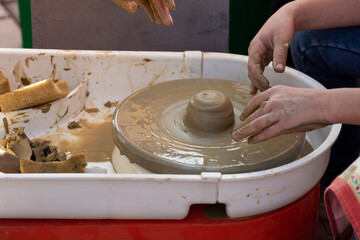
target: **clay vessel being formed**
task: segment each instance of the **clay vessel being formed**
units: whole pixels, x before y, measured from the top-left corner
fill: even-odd
[[[204,90],[194,95],[190,100],[187,106],[184,120],[184,124],[191,129],[195,131],[203,131],[212,133],[216,133],[224,131],[232,126],[235,122],[234,117],[234,113],[233,106],[231,102],[228,97],[221,92],[216,90]]]

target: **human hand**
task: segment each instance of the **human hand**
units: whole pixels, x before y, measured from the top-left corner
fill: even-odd
[[[330,123],[327,119],[327,112],[326,107],[328,103],[327,98],[328,90],[298,88],[282,86],[275,86],[261,93],[253,98],[246,107],[240,117],[243,122],[234,128],[232,136],[234,140],[238,141],[249,136],[248,143],[260,142],[279,135],[297,132],[302,132],[324,127]]]
[[[249,46],[248,51],[249,58],[248,63],[248,75],[252,83],[250,92],[252,95],[256,94],[257,90],[263,91],[269,88],[269,80],[263,75],[264,69],[273,60],[273,67],[276,72],[284,72],[286,63],[287,54],[290,42],[295,32],[294,27],[294,21],[291,5],[286,5],[280,9],[271,17],[267,21],[252,40]]]
[[[132,13],[136,12],[139,7],[139,6],[143,8],[150,19],[153,23],[154,21],[159,25],[173,25],[173,20],[169,12],[169,8],[175,10],[175,4],[174,0],[113,0],[113,2],[117,4],[120,7],[125,9],[129,12]]]

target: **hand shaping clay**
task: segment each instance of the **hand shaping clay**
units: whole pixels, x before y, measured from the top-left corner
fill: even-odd
[[[232,139],[231,134],[234,125],[238,125],[240,121],[239,116],[253,96],[249,94],[250,85],[241,82],[217,79],[182,79],[156,84],[135,93],[124,100],[115,110],[113,138],[116,145],[122,154],[127,156],[130,160],[153,172],[160,173],[200,173],[204,171],[213,171],[225,173],[236,173],[262,170],[282,165],[295,160],[300,152],[304,142],[305,134],[295,134],[283,135],[260,143],[250,144],[245,140],[237,142]]]

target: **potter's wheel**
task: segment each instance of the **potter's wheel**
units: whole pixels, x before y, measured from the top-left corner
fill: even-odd
[[[236,142],[230,137],[233,126],[240,123],[239,117],[248,102],[252,97],[249,93],[249,85],[239,82],[216,79],[183,79],[157,84],[143,89],[126,98],[115,110],[113,121],[113,137],[116,145],[122,154],[126,155],[130,160],[153,172],[160,173],[199,173],[207,171],[213,171],[225,173],[237,173],[257,171],[277,167],[295,160],[299,154],[304,143],[305,134],[290,134],[277,137],[261,143],[253,144],[248,144],[246,140]],[[231,102],[233,106],[233,116],[235,123],[221,128],[216,127],[213,122],[205,124],[201,122],[196,126],[196,121],[187,113],[192,109],[188,107],[189,100],[197,96],[212,97],[215,93],[205,90],[216,90],[225,95]],[[207,115],[200,115],[208,119],[212,118]]]

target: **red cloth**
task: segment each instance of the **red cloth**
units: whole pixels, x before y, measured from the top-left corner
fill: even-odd
[[[351,225],[357,236],[360,236],[360,158],[358,158],[347,170],[335,179],[332,183],[325,191],[325,196],[324,194],[326,208],[333,234],[335,239],[343,239],[344,236],[349,234],[349,230]]]

